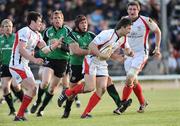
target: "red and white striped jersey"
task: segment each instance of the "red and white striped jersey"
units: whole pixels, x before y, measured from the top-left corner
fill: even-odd
[[[148,40],[149,33],[151,29],[152,32],[153,30],[154,32],[157,27],[157,24],[148,17],[143,16],[139,16],[139,18],[135,21],[133,23],[131,28],[131,32],[127,35],[128,41],[129,44],[132,50],[136,53],[140,53],[148,55],[149,51]]]
[[[100,49],[104,47],[104,46],[111,45],[112,47],[112,54],[116,49],[121,48],[129,48],[129,45],[127,41],[126,36],[118,37],[118,36],[114,29],[110,29],[108,30],[104,30],[95,37],[93,41],[97,46],[98,44],[98,49]]]
[[[35,31],[34,31],[28,27],[25,27],[21,29],[16,33],[16,36],[12,51],[11,59],[10,64],[10,66],[15,66],[19,64],[21,64],[28,65],[29,61],[29,60],[26,59],[20,54],[19,49],[19,40],[21,40],[26,43],[26,50],[29,54],[33,54],[34,50],[34,49],[38,43],[39,42],[43,41],[43,39],[40,33]]]

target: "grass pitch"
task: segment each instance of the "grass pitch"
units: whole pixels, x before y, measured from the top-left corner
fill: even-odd
[[[92,112],[93,118],[89,119],[80,119],[80,116],[84,109],[92,93],[79,95],[81,102],[81,107],[77,109],[74,103],[73,105],[70,117],[67,119],[60,119],[63,112],[63,108],[59,108],[57,105],[57,95],[55,95],[53,99],[47,107],[44,112],[44,117],[37,117],[33,114],[27,114],[28,121],[24,122],[16,122],[12,121],[13,117],[7,115],[9,111],[7,105],[5,104],[0,105],[0,126],[180,126],[180,88],[169,89],[167,88],[164,89],[162,85],[162,88],[144,88],[143,92],[149,104],[146,109],[146,112],[141,114],[136,112],[139,107],[138,101],[133,93],[131,96],[133,102],[126,112],[121,115],[114,115],[112,112],[116,107],[110,96],[106,93],[105,94],[99,103]],[[18,111],[19,103],[15,103],[16,110]],[[121,87],[117,90],[122,89]],[[121,91],[119,91],[121,96]],[[31,102],[30,108],[32,106]]]

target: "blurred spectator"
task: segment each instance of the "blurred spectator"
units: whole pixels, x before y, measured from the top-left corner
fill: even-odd
[[[175,74],[177,69],[177,62],[175,58],[174,57],[173,53],[170,53],[170,56],[168,58],[168,63],[169,73],[171,74]]]
[[[0,21],[2,21],[5,17],[6,19],[6,15],[7,16],[5,11],[6,7],[5,4],[0,4]]]
[[[156,1],[158,0],[150,0],[149,3],[151,11],[150,9],[150,15],[149,16],[159,22],[160,6],[160,4]]]
[[[81,14],[86,15],[87,13],[87,5],[86,7],[85,3],[86,5],[85,0],[74,0],[75,2],[75,9],[74,7],[73,12],[74,16],[73,14],[74,19],[77,15]]]
[[[72,3],[70,0],[66,0],[64,4],[64,9],[62,10],[64,15],[65,15],[64,19],[65,23],[67,21],[72,21],[74,19],[73,16]]]
[[[15,27],[14,30],[17,30],[23,27],[26,23],[26,17],[28,11],[33,10],[40,12],[43,16],[47,27],[51,24],[50,20],[52,11],[56,10],[60,10],[64,13],[65,22],[68,26],[72,27],[74,26],[73,21],[76,16],[80,14],[84,14],[88,17],[89,25],[89,29],[97,34],[102,30],[113,28],[117,21],[123,16],[127,15],[126,9],[128,1],[134,1],[132,0],[0,0],[0,21],[5,18],[10,18],[13,22]],[[173,46],[173,55],[176,59],[179,65],[180,70],[180,41],[179,36],[180,32],[180,25],[177,23],[179,22],[178,13],[180,11],[177,6],[179,5],[178,0],[169,0],[169,3],[167,4],[168,24],[170,29],[169,32],[170,38],[170,42]],[[149,16],[154,19],[159,23],[160,13],[160,7],[159,0],[139,0],[141,4],[141,14],[145,16]],[[149,38],[150,49],[154,49],[155,44],[154,43],[154,36],[152,33]],[[175,64],[171,52],[169,59],[172,64],[172,68]],[[112,66],[115,68],[120,67],[118,66]]]

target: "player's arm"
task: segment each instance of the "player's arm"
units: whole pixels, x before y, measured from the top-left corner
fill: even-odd
[[[43,63],[43,59],[39,58],[35,58],[35,57],[27,52],[26,47],[26,42],[22,40],[19,40],[19,47],[20,55],[22,56],[26,59],[34,63],[38,64],[42,64]]]
[[[125,48],[124,50],[124,54],[128,56],[133,57],[134,56],[134,52],[130,49],[132,48]]]
[[[100,56],[100,52],[97,45],[92,41],[89,45],[88,47],[90,52],[92,52],[93,55]]]
[[[84,55],[88,55],[89,54],[89,50],[88,49],[84,49],[80,48],[78,43],[76,42],[72,42],[74,43],[69,44],[70,49],[73,54],[81,56]]]
[[[158,26],[157,26],[154,32],[155,34],[156,40],[156,44],[154,52],[153,52],[155,57],[160,58],[161,58],[160,46],[161,38],[161,32]]]
[[[154,32],[156,40],[156,44],[155,49],[153,53],[154,53],[155,57],[160,58],[161,56],[160,50],[161,36],[161,32],[157,24],[150,18],[148,18],[147,23],[148,25],[152,32],[153,31]]]
[[[103,31],[97,35],[89,45],[89,47],[88,47],[90,52],[94,55],[95,55],[100,58],[104,59],[108,59],[109,57],[109,55],[107,54],[101,53],[98,48],[99,45],[102,45],[110,39],[109,37],[111,37],[111,33],[110,35],[108,31]]]
[[[63,38],[59,38],[61,39],[52,39],[51,41],[51,45],[47,46],[44,40],[41,40],[41,42],[39,42],[37,46],[43,51],[41,52],[44,52],[46,54],[56,49],[56,48],[60,48],[61,45],[60,45]]]

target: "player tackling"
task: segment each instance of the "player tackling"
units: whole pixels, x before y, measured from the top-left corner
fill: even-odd
[[[108,78],[109,77],[108,70],[108,65],[106,61],[107,60],[111,57],[112,59],[119,60],[117,61],[122,60],[122,56],[115,53],[114,53],[117,49],[121,48],[125,48],[126,50],[126,54],[131,55],[132,57],[133,54],[126,40],[126,35],[130,32],[132,23],[130,19],[128,18],[122,18],[117,24],[115,28],[116,29],[111,29],[102,31],[101,33],[97,35],[89,45],[89,48],[91,55],[87,55],[84,60],[83,67],[83,73],[85,74],[84,78],[85,80],[85,84],[80,84],[75,86],[71,89],[67,89],[59,96],[58,103],[60,105],[68,98],[76,95],[79,93],[84,93],[92,91],[96,88],[96,90],[91,97],[87,106],[81,117],[82,118],[88,118],[92,116],[88,114],[91,112],[91,111],[96,105],[100,100],[106,90]],[[107,50],[107,52],[103,51],[102,51],[105,46],[109,46]]]

